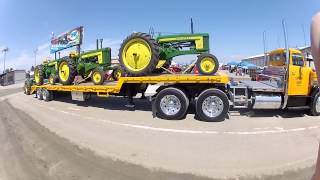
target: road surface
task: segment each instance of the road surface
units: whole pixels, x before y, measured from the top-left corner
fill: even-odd
[[[31,96],[26,96],[21,93],[16,93],[21,89],[0,90],[0,158],[0,179],[167,179],[302,179],[309,179],[313,173],[320,133],[319,132],[320,125],[319,118],[306,115],[304,111],[260,111],[239,113],[231,111],[230,118],[223,122],[215,123],[207,123],[194,120],[193,115],[189,114],[186,120],[170,121],[152,118],[148,101],[137,100],[137,111],[128,111],[124,108],[125,100],[121,98],[94,98],[88,102],[73,102],[67,96],[50,102],[39,101]]]

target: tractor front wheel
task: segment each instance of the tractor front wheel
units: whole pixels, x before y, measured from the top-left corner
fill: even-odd
[[[74,60],[69,58],[64,58],[66,59],[61,60],[60,65],[59,63],[58,75],[60,83],[64,85],[69,85],[73,82],[76,75],[76,65]]]
[[[103,71],[99,70],[93,70],[91,78],[93,83],[96,85],[102,85],[104,82],[104,75]]]
[[[111,75],[112,75],[113,80],[118,81],[120,77],[124,76],[123,70],[119,67],[115,67],[113,70]]]
[[[158,44],[149,34],[143,33],[133,33],[124,40],[120,48],[119,53],[119,60],[121,67],[127,74],[135,76],[141,76],[151,74],[155,70],[159,60],[159,48]]]
[[[197,60],[196,65],[198,69],[200,74],[207,75],[211,75],[215,74],[218,70],[219,66],[219,62],[217,58],[213,55],[212,54],[208,54],[204,53],[206,54],[201,54],[199,55]]]

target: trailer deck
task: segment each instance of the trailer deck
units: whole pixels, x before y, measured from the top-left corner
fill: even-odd
[[[191,83],[189,84],[204,83],[212,83],[227,84],[229,81],[229,76],[222,73],[220,73],[213,76],[207,76],[192,74],[182,75],[170,74],[150,76],[136,77],[120,77],[118,81],[107,81],[102,85],[95,85],[91,82],[83,83],[76,85],[64,85],[58,84],[54,85],[46,84],[40,86],[34,85],[31,88],[31,93],[33,93],[39,88],[44,88],[51,91],[67,91],[90,92],[95,92],[99,95],[100,93],[107,94],[111,93],[116,94],[120,92],[121,88],[124,84],[133,84],[137,83],[154,84],[160,84],[158,83],[166,84]]]

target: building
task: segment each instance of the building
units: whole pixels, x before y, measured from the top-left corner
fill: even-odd
[[[0,74],[0,84],[1,86],[5,86],[18,83],[22,83],[24,82],[26,78],[26,74],[25,70],[11,70],[13,71],[6,72],[2,74]]]
[[[242,60],[243,61],[251,63],[256,65],[257,66],[262,67],[267,65],[267,60],[268,58],[263,55],[265,54],[258,54],[260,55],[251,56],[247,58]],[[311,47],[309,46],[305,46],[307,47],[302,47],[298,48],[305,56],[307,62],[310,67],[314,67],[313,60],[311,53]]]

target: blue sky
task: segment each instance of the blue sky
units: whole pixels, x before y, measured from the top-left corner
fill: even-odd
[[[211,0],[183,1],[165,0],[153,1],[149,0],[123,1],[112,1],[58,0],[53,1],[45,0],[0,0],[0,47],[9,47],[6,65],[17,69],[31,66],[34,62],[33,50],[39,47],[38,62],[42,59],[50,56],[48,46],[51,32],[57,34],[81,25],[85,27],[83,50],[95,48],[95,38],[104,38],[104,45],[113,48],[113,56],[117,55],[120,43],[126,36],[135,31],[147,32],[151,26],[155,31],[177,33],[190,31],[189,23],[191,16],[194,20],[195,32],[208,32],[210,36],[210,43],[211,53],[215,54],[222,62],[237,59],[242,59],[249,56],[263,53],[262,35],[265,30],[267,34],[267,45],[268,51],[284,45],[281,20],[285,19],[287,24],[289,37],[289,45],[293,47],[305,45],[303,27],[305,31],[307,44],[310,45],[309,34],[310,19],[320,8],[320,0],[224,0],[217,1]],[[3,54],[0,54],[0,72],[3,67]]]

